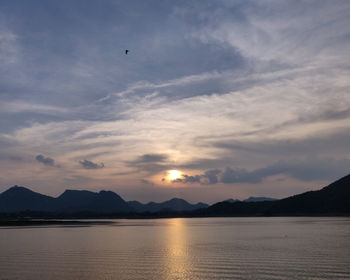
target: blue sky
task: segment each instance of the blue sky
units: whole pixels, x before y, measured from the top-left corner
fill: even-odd
[[[15,184],[27,186],[42,193],[57,195],[67,188],[96,190],[107,189],[116,191],[126,199],[153,200],[158,201],[177,196],[193,201],[212,202],[228,198],[244,198],[251,195],[281,197],[320,187],[350,172],[350,74],[350,3],[345,1],[90,1],[16,1],[2,1],[0,11],[0,192]],[[182,175],[175,180],[169,180],[169,170],[178,170]],[[123,54],[125,49],[131,50],[128,55]]]

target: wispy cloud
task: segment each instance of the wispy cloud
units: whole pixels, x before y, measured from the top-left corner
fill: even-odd
[[[163,154],[145,154],[141,156],[136,160],[135,159],[134,163],[148,163],[157,162],[155,163],[164,162],[168,157],[168,156]]]
[[[172,181],[172,183],[188,183],[213,184],[221,183],[228,184],[244,183],[257,184],[268,177],[278,175],[286,175],[303,181],[324,180],[333,180],[350,172],[350,159],[340,160],[336,160],[328,158],[310,158],[303,160],[297,160],[293,159],[276,162],[271,165],[265,167],[250,171],[240,168],[227,167],[221,170],[216,169],[207,171],[202,174],[190,175],[184,174],[179,178]]]
[[[311,181],[328,180],[346,171],[340,163],[347,164],[349,159],[350,103],[350,75],[349,46],[350,4],[346,1],[319,2],[271,1],[204,1],[151,3],[135,0],[124,4],[106,1],[102,4],[85,3],[82,10],[80,1],[73,5],[59,2],[24,3],[21,7],[9,1],[2,7],[0,35],[0,140],[0,165],[2,174],[11,174],[8,179],[1,178],[1,184],[20,177],[21,182],[33,182],[33,173],[42,186],[49,182],[53,189],[65,188],[69,182],[83,182],[87,185],[125,186],[126,193],[135,193],[140,181],[145,189],[152,187],[146,181],[153,182],[154,188],[170,186],[175,189],[180,186],[208,188],[207,197],[214,197],[214,192],[227,191],[232,186],[251,184],[251,190],[258,191],[270,177],[281,174],[289,178],[284,182],[293,190],[295,183],[305,187]],[[179,169],[184,175],[174,184],[161,180],[168,169]],[[45,174],[40,173],[45,166],[31,163],[40,154],[39,162],[47,166],[57,166],[55,162],[59,162],[62,168],[45,168]],[[48,22],[47,15],[54,5],[57,12]],[[123,54],[124,48],[132,49],[129,56]],[[100,169],[91,174],[82,169]],[[130,12],[126,18],[121,11],[126,9]],[[277,189],[277,182],[271,182],[271,188]],[[20,158],[24,160],[15,162],[10,158]],[[21,172],[12,172],[14,166]],[[321,162],[327,169],[321,168]]]

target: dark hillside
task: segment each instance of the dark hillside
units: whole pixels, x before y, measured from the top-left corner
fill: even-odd
[[[350,214],[350,174],[317,191],[311,191],[279,200],[274,201],[252,202],[245,203],[239,202],[234,203],[224,202],[217,203],[207,208],[203,213],[216,216],[249,216],[272,215],[346,215]]]
[[[14,186],[6,191],[0,194],[0,212],[13,212],[26,210],[43,211],[48,211],[52,210],[55,203],[55,199],[51,197],[34,192],[24,187]]]

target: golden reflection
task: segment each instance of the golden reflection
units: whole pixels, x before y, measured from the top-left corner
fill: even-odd
[[[171,280],[176,279],[180,280],[185,279],[191,279],[191,266],[192,264],[189,258],[188,245],[189,241],[188,240],[187,228],[185,224],[186,220],[179,218],[169,220],[171,225],[168,228],[168,241],[167,248],[166,268],[166,272],[165,279]]]

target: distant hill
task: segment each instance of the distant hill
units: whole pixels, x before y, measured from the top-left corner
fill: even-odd
[[[111,191],[106,191],[94,192],[83,190],[67,190],[58,197],[55,198],[34,192],[29,189],[24,187],[15,186],[0,194],[0,212],[38,211],[49,212],[83,212],[106,213],[135,213],[148,212],[152,213],[164,211],[190,211],[208,207],[208,205],[203,203],[191,204],[182,199],[176,198],[160,203],[152,202],[145,204],[135,201],[126,202],[117,194]]]
[[[262,197],[250,197],[242,201],[245,202],[256,202],[269,201],[273,201],[277,200],[276,198]]]
[[[284,215],[346,215],[350,214],[350,174],[317,191],[311,191],[279,200],[271,201],[249,202],[238,202],[234,203],[226,202],[220,202],[213,205],[202,211],[201,215],[220,216],[235,216]]]
[[[231,198],[226,200],[222,201],[224,202],[226,202],[233,203],[239,202],[241,201],[237,199],[233,199]]]
[[[152,202],[146,203],[148,204],[143,204],[137,201],[129,201],[128,204],[137,212],[151,212],[151,213],[163,211],[190,211],[203,208],[207,208],[208,206],[209,205],[203,203],[191,204],[189,203],[185,200],[178,198],[173,198],[173,199],[160,203]]]
[[[269,201],[273,201],[278,199],[266,197],[250,197],[242,201],[237,199],[232,199],[232,198],[222,201],[225,202],[235,203],[238,202],[254,202]]]

